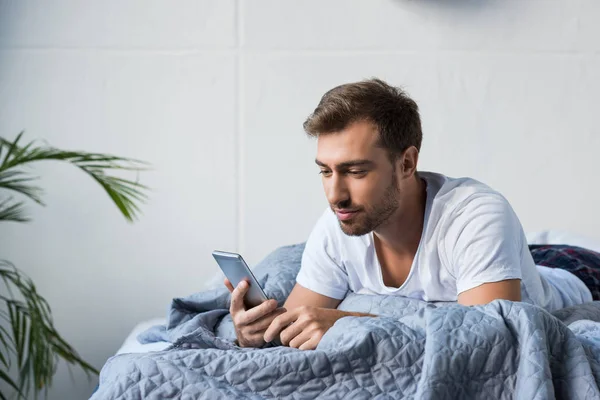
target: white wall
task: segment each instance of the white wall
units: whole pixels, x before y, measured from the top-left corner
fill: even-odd
[[[304,136],[301,124],[327,89],[345,82],[376,76],[405,88],[421,106],[424,132],[420,169],[479,178],[507,195],[527,230],[564,229],[599,239],[598,184],[600,61],[600,3],[595,0],[385,0],[287,1],[277,0],[119,1],[88,2],[71,0],[44,2],[0,0],[0,135],[11,138],[25,128],[27,139],[41,138],[58,147],[118,154],[148,160],[155,168],[140,178],[154,189],[138,224],[126,224],[96,185],[72,167],[44,163],[38,166],[48,205],[44,209],[32,206],[33,224],[0,226],[0,257],[12,260],[30,275],[52,306],[57,327],[85,358],[100,368],[135,324],[150,317],[164,316],[171,299],[197,290],[217,270],[209,254],[214,248],[239,251],[254,264],[277,246],[303,241],[326,205],[313,159],[315,143]],[[86,398],[94,387],[75,370],[75,384],[61,365],[50,399]]]

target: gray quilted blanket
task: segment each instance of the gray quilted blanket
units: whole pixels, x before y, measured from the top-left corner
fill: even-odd
[[[166,351],[141,354],[124,354],[110,358],[101,370],[99,387],[91,399],[222,399],[305,398],[392,399],[407,398],[430,399],[600,399],[600,301],[551,313],[530,304],[496,301],[484,306],[466,307],[455,304],[430,304],[414,300],[389,296],[370,296],[350,294],[340,305],[340,309],[373,313],[380,317],[346,317],[339,320],[325,335],[316,350],[304,351],[282,347],[247,349],[235,347],[233,326],[227,310],[229,297],[225,287],[173,300],[167,326],[156,326],[139,336],[141,342],[167,340],[174,344]],[[255,273],[269,296],[275,298],[282,304],[293,286],[295,276],[299,268],[303,245],[280,247],[255,268]]]

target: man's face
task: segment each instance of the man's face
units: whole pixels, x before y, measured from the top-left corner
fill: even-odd
[[[377,147],[378,135],[376,127],[368,122],[356,122],[342,131],[318,136],[316,164],[320,166],[325,194],[332,209],[337,215],[342,231],[348,235],[357,236],[366,234],[374,230],[392,216],[399,206],[400,198],[400,189],[396,177],[394,165],[390,162],[386,150]]]

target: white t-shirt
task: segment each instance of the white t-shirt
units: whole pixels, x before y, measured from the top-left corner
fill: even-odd
[[[407,279],[400,288],[386,286],[383,281],[381,268],[375,249],[372,232],[361,236],[349,236],[344,234],[333,211],[328,208],[321,217],[307,240],[297,281],[301,286],[328,297],[343,299],[349,291],[360,294],[379,294],[403,296],[433,302],[457,301],[458,294],[486,283],[512,279],[521,279],[522,301],[538,305],[550,311],[577,304],[592,301],[591,293],[581,280],[568,271],[535,265],[527,244],[526,237],[520,222],[507,200],[500,194],[482,183],[470,178],[451,178],[431,172],[419,172],[419,176],[427,182],[427,196],[422,236]]]

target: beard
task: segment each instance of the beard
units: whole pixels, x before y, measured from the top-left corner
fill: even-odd
[[[391,217],[399,207],[399,189],[397,181],[393,175],[392,181],[385,191],[380,201],[373,206],[358,207],[344,204],[338,208],[360,209],[353,218],[343,221],[339,221],[341,229],[346,235],[353,236],[361,236],[372,232]],[[344,203],[351,203],[350,199]]]

